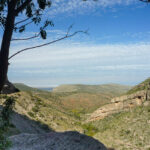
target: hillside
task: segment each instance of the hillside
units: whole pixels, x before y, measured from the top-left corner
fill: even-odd
[[[91,114],[87,121],[90,121],[91,125],[97,128],[98,132],[94,135],[94,137],[101,141],[106,145],[109,147],[112,147],[118,150],[131,150],[135,149],[140,150],[149,150],[150,148],[150,144],[149,146],[150,140],[149,132],[150,130],[150,107],[149,109],[150,103],[150,92],[149,85],[150,79],[148,79],[136,86],[128,92],[129,93],[120,97],[113,98],[110,103],[103,106],[98,109]]]
[[[147,79],[141,83],[135,86],[127,92],[127,94],[131,94],[136,92],[139,91],[143,90],[147,90],[147,88],[150,88],[150,78]]]
[[[150,141],[149,133],[150,127],[149,123],[150,117],[150,112],[149,108],[150,102],[145,100],[145,90],[139,91],[129,95],[125,95],[120,97],[114,97],[111,91],[103,93],[94,92],[87,92],[87,89],[81,92],[81,90],[72,92],[50,92],[38,91],[31,87],[31,91],[24,91],[17,93],[9,95],[8,96],[12,96],[16,98],[16,103],[14,109],[11,122],[13,126],[12,126],[6,136],[13,136],[10,138],[14,145],[12,150],[16,150],[19,145],[23,149],[31,148],[38,146],[39,150],[42,146],[38,144],[41,138],[45,146],[50,145],[52,141],[46,137],[50,137],[55,134],[57,139],[61,140],[60,136],[64,138],[69,134],[69,138],[72,134],[71,141],[76,145],[72,139],[82,136],[81,132],[82,133],[95,138],[103,143],[108,147],[112,147],[118,150],[131,150],[135,149],[140,150],[146,150],[150,149],[149,145]],[[95,117],[95,113],[107,114],[104,116],[97,119],[90,119],[90,117]],[[1,95],[0,100],[1,105],[7,96],[5,95]],[[109,109],[114,112],[109,114]],[[122,111],[122,105],[125,109],[125,111]],[[32,139],[36,143],[32,145]],[[23,143],[18,139],[22,138]],[[83,143],[80,141],[83,145],[85,141],[83,139]],[[79,133],[74,132],[71,131],[78,131]],[[63,141],[62,140],[63,144],[67,141]],[[46,134],[50,132],[53,134]],[[64,132],[66,131],[70,131],[72,132]],[[87,139],[86,135],[84,138]],[[53,146],[55,147],[56,142]],[[100,108],[97,110],[95,109]],[[63,132],[65,133],[58,133]]]
[[[112,96],[120,95],[126,92],[130,89],[131,89],[131,86],[122,85],[116,84],[111,84],[95,85],[85,85],[79,84],[76,84],[72,85],[61,85],[53,89],[53,92],[83,92],[94,93],[98,93],[109,94],[107,93],[114,95]]]
[[[112,147],[116,149],[114,150],[149,150],[150,148],[150,132],[149,134],[150,128],[150,108],[149,106],[145,107],[141,106],[143,107],[137,107],[131,110],[132,111],[123,112],[111,115],[110,116],[98,121],[92,122],[91,124],[97,128],[98,128],[98,132],[94,135],[95,138],[99,140],[103,143],[109,147]]]
[[[22,83],[14,83],[14,86],[20,90],[20,91],[33,92],[42,92],[42,90],[28,86]]]
[[[20,92],[18,93],[17,93],[9,95],[9,97],[11,96],[15,97],[16,100],[14,110],[17,114],[15,115],[16,120],[21,120],[18,118],[23,117],[22,121],[23,119],[24,121],[22,122],[26,122],[26,118],[27,117],[29,120],[33,120],[33,122],[38,122],[35,124],[43,124],[43,129],[44,128],[47,129],[47,128],[44,124],[48,125],[49,128],[53,130],[61,131],[76,130],[82,131],[82,129],[78,124],[79,120],[72,112],[68,111],[63,107],[59,104],[59,101],[55,101],[51,96],[49,99],[45,99],[37,95],[33,92],[29,93],[25,92]],[[19,127],[17,128],[22,130],[20,131],[21,133],[24,127],[20,127],[20,126],[24,126],[24,124],[20,123],[20,125],[18,121],[13,121],[14,125]],[[0,99],[0,100],[1,105],[4,100],[5,96],[5,95],[2,95]],[[25,120],[24,117],[26,115]]]
[[[118,96],[121,94],[122,94],[127,91],[130,87],[126,86],[116,85],[118,84],[99,85],[101,86],[93,85],[74,85],[72,86],[74,87],[70,88],[71,85],[67,85],[58,87],[53,90],[55,91],[50,92],[44,91],[34,88],[27,86],[23,84],[16,84],[14,85],[22,91],[24,91],[30,93],[36,93],[38,96],[51,101],[55,101],[59,102],[62,106],[63,107],[69,111],[80,114],[91,112],[100,107],[106,104],[108,104],[113,97]],[[57,91],[57,88],[60,89],[64,88],[63,89],[61,92],[54,92]],[[68,91],[68,88],[73,90],[66,92],[62,92],[64,89],[64,91]],[[73,91],[75,88],[79,90]]]

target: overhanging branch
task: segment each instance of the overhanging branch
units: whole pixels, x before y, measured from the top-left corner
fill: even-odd
[[[31,37],[20,39],[13,39],[10,41],[19,41],[24,40],[28,40],[36,38],[40,36],[40,33],[39,33],[36,35]]]
[[[28,20],[32,18],[26,18],[26,19],[19,21],[15,23],[15,26],[21,23],[28,21]]]
[[[18,51],[19,52],[14,53],[13,55],[9,57],[9,60],[15,56],[25,51],[28,51],[29,50],[38,48],[52,44],[65,39],[72,37],[79,33],[82,33],[87,34],[87,30],[85,31],[77,31],[69,35],[70,34],[67,34],[63,37],[60,38],[47,43],[35,46],[26,48]]]

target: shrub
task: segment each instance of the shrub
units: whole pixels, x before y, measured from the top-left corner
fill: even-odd
[[[28,112],[28,115],[33,118],[34,117],[35,117],[34,113],[30,112]]]
[[[11,142],[6,138],[4,134],[7,132],[8,132],[9,127],[13,125],[11,124],[10,123],[10,118],[14,104],[15,104],[15,98],[13,97],[7,97],[6,95],[6,99],[3,105],[3,108],[1,112],[0,121],[1,122],[0,127],[0,150],[5,150],[11,146]]]
[[[37,106],[36,106],[32,108],[32,111],[36,113],[39,111],[39,107]]]
[[[88,135],[89,136],[94,136],[98,131],[98,129],[90,123],[88,124],[83,124],[82,127],[84,130],[84,134]]]

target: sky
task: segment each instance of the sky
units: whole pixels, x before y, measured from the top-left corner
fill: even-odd
[[[81,0],[52,0],[52,4],[51,8],[46,10],[44,14],[44,19],[50,19],[54,22],[54,26],[47,29],[48,36],[46,40],[37,39],[26,41],[15,41],[11,43],[10,55],[24,48],[41,44],[63,37],[67,32],[68,27],[73,23],[73,28],[71,29],[70,34],[76,31],[80,30],[84,31],[88,29],[88,35],[80,33],[73,37],[41,48],[27,51],[18,55],[10,60],[10,63],[8,76],[10,81],[20,83],[24,83],[31,86],[38,87],[53,87],[62,84],[100,84],[115,83],[129,85],[136,85],[150,76],[150,6],[137,0],[97,0],[99,1],[88,0],[84,2]],[[37,33],[37,29],[33,25],[23,34],[14,34],[13,37],[29,37]],[[2,33],[0,37],[2,39]]]

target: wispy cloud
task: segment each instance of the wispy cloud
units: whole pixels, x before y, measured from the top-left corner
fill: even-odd
[[[46,78],[49,84],[74,83],[83,83],[87,81],[87,83],[96,83],[97,80],[104,79],[101,81],[105,83],[115,81],[119,83],[123,80],[123,81],[127,81],[127,78],[131,75],[139,79],[148,77],[150,70],[150,61],[149,57],[150,53],[149,48],[150,50],[150,43],[139,43],[135,44],[126,44],[128,45],[122,44],[101,45],[89,46],[81,45],[75,46],[70,44],[69,46],[53,45],[52,47],[48,47],[42,48],[38,50],[25,52],[15,58],[11,60],[11,63],[9,73],[12,80],[16,82],[20,82],[20,80],[24,81],[28,79],[30,84],[34,84],[38,78],[42,86],[46,85]],[[131,79],[135,82],[135,78],[131,78],[130,80],[128,79],[128,83]]]
[[[87,0],[86,2],[81,0],[52,0],[52,6],[50,12],[49,10],[49,15],[54,16],[61,13],[68,13],[68,15],[70,15],[75,11],[81,14],[86,13],[90,10],[93,11],[94,11],[95,8],[103,8],[112,7],[116,5],[127,5],[132,4],[138,2],[135,0],[100,0],[96,1],[92,0]]]

